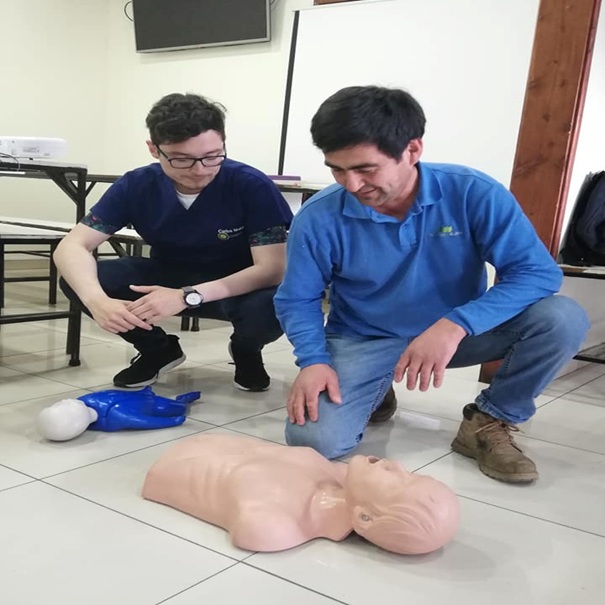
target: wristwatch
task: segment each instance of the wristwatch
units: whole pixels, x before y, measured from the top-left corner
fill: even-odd
[[[183,299],[185,303],[188,308],[196,308],[200,306],[204,301],[204,296],[191,286],[182,287],[183,293]]]

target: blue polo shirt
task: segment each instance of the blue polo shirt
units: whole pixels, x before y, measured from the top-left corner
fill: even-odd
[[[94,219],[111,226],[111,233],[130,224],[151,248],[151,257],[167,262],[182,263],[211,268],[216,275],[227,275],[252,265],[249,237],[277,226],[289,226],[292,216],[289,206],[273,182],[258,169],[227,158],[211,183],[202,190],[188,210],[178,200],[174,183],[163,171],[158,162],[128,172],[115,182],[91,209]]]
[[[288,240],[288,257],[286,274],[275,298],[276,311],[286,335],[294,345],[298,366],[303,367],[317,363],[330,363],[324,333],[366,337],[415,337],[444,316],[460,325],[470,334],[480,334],[513,317],[535,302],[558,291],[562,280],[562,273],[510,192],[489,176],[464,166],[421,163],[419,167],[419,191],[408,215],[401,221],[364,206],[341,186],[332,185],[308,200],[294,218]],[[330,284],[330,311],[325,329],[320,303],[325,287]],[[486,262],[496,267],[499,281],[493,288],[487,289]]]

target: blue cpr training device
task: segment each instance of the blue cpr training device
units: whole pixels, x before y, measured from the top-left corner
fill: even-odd
[[[187,405],[199,399],[201,395],[200,390],[179,395],[174,400],[156,395],[150,386],[137,391],[106,390],[88,394],[77,398],[98,413],[98,419],[87,428],[91,430],[97,430],[111,432],[125,429],[138,430],[144,430],[157,429],[178,426],[184,422],[186,418]]]

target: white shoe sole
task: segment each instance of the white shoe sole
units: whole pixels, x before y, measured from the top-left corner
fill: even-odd
[[[131,384],[119,386],[118,388],[136,388],[148,386],[152,385],[157,382],[161,375],[162,375],[180,365],[186,360],[186,356],[184,353],[181,357],[173,361],[161,368],[155,376],[149,380]]]
[[[256,389],[254,390],[243,386],[238,383],[234,380],[233,383],[236,388],[243,391],[250,392],[264,392],[269,390],[270,386],[270,385],[262,389]]]

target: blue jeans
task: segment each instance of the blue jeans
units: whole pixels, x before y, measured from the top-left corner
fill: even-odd
[[[135,300],[143,295],[130,290],[129,285],[157,285],[174,288],[201,283],[223,277],[184,263],[167,263],[153,259],[138,257],[122,257],[115,260],[106,260],[98,262],[98,277],[102,288],[109,297],[125,300]],[[246,348],[260,351],[263,346],[279,338],[283,333],[275,314],[273,303],[276,287],[257,290],[240,296],[202,304],[199,308],[188,311],[188,315],[193,315],[203,318],[231,321],[234,331],[231,339]],[[167,334],[159,327],[155,325],[151,331],[135,328],[119,335],[142,353],[156,350],[168,344]],[[90,314],[67,283],[62,278],[59,285],[68,298],[80,305],[85,313]]]
[[[479,409],[493,417],[514,425],[526,421],[535,413],[535,399],[578,351],[589,327],[589,321],[584,311],[575,301],[563,296],[551,296],[532,305],[519,315],[483,334],[464,337],[448,367],[453,368],[470,366],[499,359],[503,360],[491,384],[478,395],[475,402]],[[357,338],[329,335],[327,339],[333,367],[338,374],[343,404],[337,405],[332,403],[325,392],[319,395],[318,422],[307,421],[302,426],[286,422],[286,440],[289,445],[310,446],[331,459],[346,455],[360,442],[371,414],[381,403],[392,382],[395,364],[411,340],[407,338]]]

